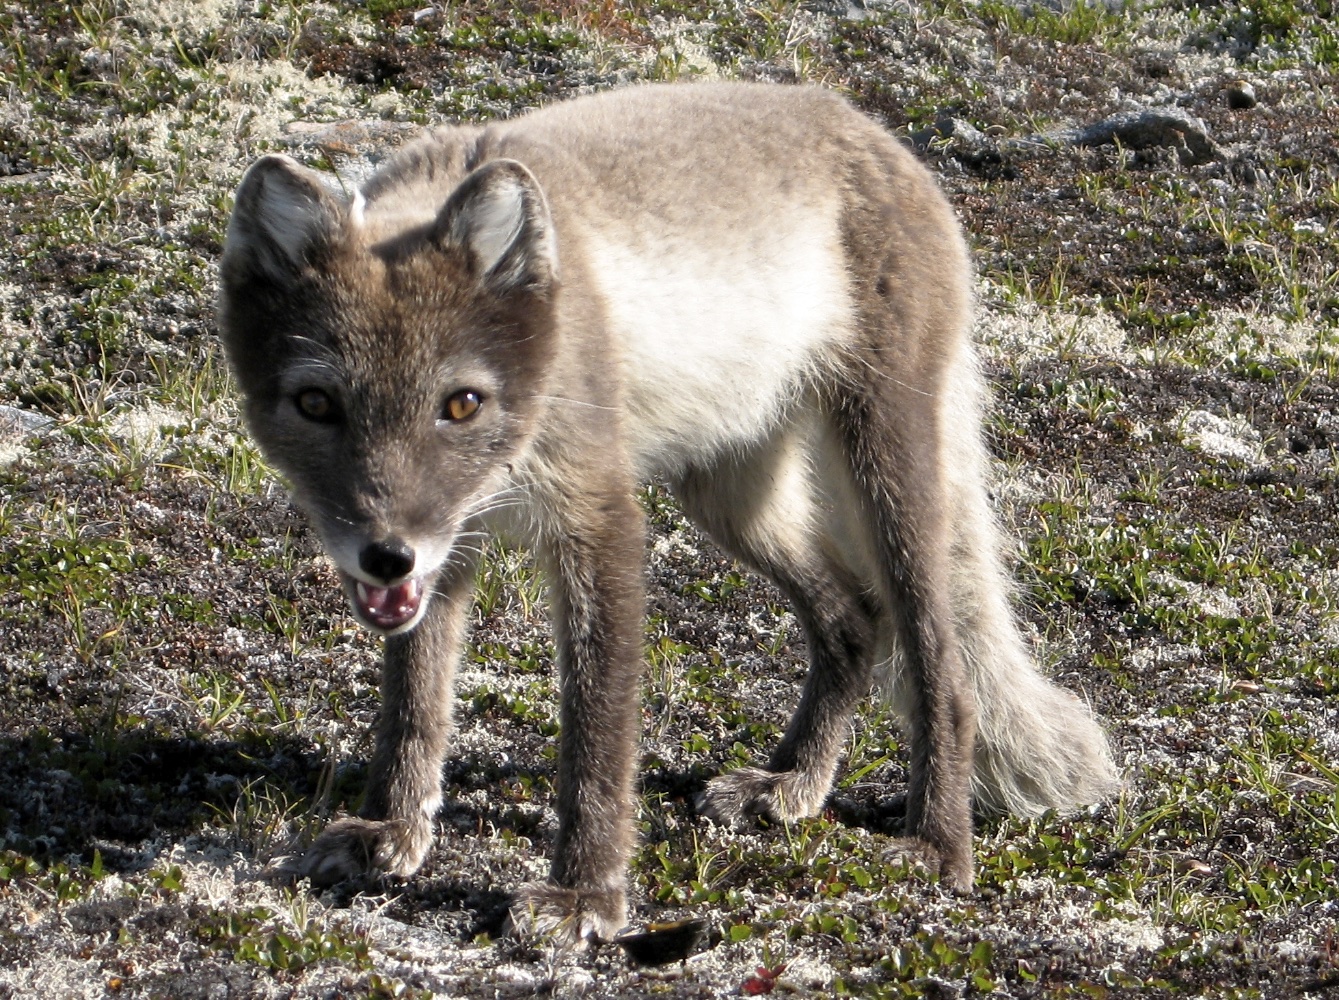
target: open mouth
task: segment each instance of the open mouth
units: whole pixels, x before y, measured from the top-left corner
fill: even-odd
[[[411,578],[393,586],[383,587],[368,584],[355,579],[352,600],[355,610],[365,623],[379,630],[390,631],[401,627],[412,621],[418,613],[424,597],[421,578]]]

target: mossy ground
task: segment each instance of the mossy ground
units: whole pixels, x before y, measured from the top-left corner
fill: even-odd
[[[1295,996],[1339,985],[1339,620],[1339,547],[1334,543],[1339,467],[1339,34],[1329,2],[1127,4],[675,2],[353,3],[107,1],[0,5],[0,403],[53,421],[36,435],[0,437],[0,996],[529,996],[537,992],[688,997],[771,991],[820,996]],[[1048,669],[1092,701],[1108,724],[1128,783],[1121,797],[1073,817],[980,821],[977,893],[955,898],[903,866],[892,847],[906,762],[896,729],[875,701],[859,717],[829,811],[814,822],[728,834],[695,818],[692,797],[711,773],[764,756],[784,724],[805,664],[803,642],[779,596],[720,556],[654,487],[643,498],[653,520],[640,849],[631,872],[637,921],[706,916],[715,946],[686,964],[636,971],[614,946],[577,958],[497,935],[508,888],[541,874],[552,829],[553,680],[542,590],[522,553],[494,551],[484,572],[436,849],[415,879],[313,892],[263,882],[264,862],[358,796],[376,710],[376,643],[352,624],[313,538],[243,435],[213,336],[214,271],[233,187],[251,157],[278,148],[346,173],[423,122],[508,116],[540,103],[634,81],[718,76],[835,86],[904,137],[951,116],[981,129],[987,145],[936,139],[924,151],[965,221],[981,270],[979,333],[997,400],[990,419],[1001,509],[1017,544],[1020,609]],[[1221,155],[1191,164],[1176,149],[1010,142],[1158,105],[1183,108],[1203,121]]]

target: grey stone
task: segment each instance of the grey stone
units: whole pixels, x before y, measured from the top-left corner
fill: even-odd
[[[54,424],[54,420],[36,412],[8,405],[0,405],[0,441],[18,441],[41,432]]]
[[[1183,164],[1192,165],[1223,159],[1223,152],[1210,136],[1204,122],[1181,109],[1173,107],[1160,107],[1118,113],[1075,133],[1072,140],[1076,145],[1093,146],[1118,143],[1132,150],[1164,145],[1176,149]]]

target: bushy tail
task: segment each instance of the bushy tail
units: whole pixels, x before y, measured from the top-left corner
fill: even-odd
[[[978,721],[973,790],[977,808],[1023,816],[1035,815],[1049,809],[1067,810],[1104,799],[1120,786],[1104,731],[1084,702],[1044,677],[1035,666],[1008,607],[1009,581],[1004,577],[995,550],[973,557],[960,553],[955,591],[957,635],[976,697]],[[988,540],[994,542],[994,523],[990,524]],[[977,533],[977,542],[987,540]]]

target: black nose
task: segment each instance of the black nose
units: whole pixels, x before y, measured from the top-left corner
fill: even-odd
[[[401,539],[393,537],[370,543],[361,550],[359,557],[360,568],[371,576],[388,581],[406,576],[412,572],[415,562],[415,554],[413,549]]]

